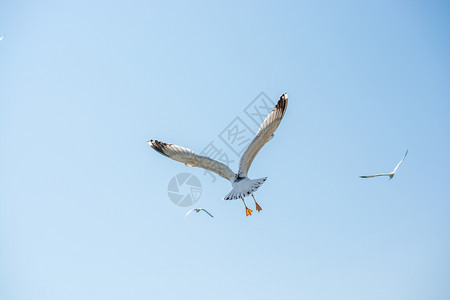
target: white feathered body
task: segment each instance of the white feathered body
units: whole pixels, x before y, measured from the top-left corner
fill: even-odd
[[[237,177],[232,183],[233,188],[230,193],[229,193],[222,199],[225,200],[230,200],[244,198],[248,196],[257,191],[260,186],[266,181],[267,177],[252,180],[247,177]]]

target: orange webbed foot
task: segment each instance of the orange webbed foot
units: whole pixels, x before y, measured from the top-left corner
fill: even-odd
[[[255,198],[253,194],[250,196],[252,196],[255,203],[256,209],[259,213],[262,209],[258,203],[257,203]]]
[[[246,208],[246,216],[248,216],[252,214],[252,210],[248,208]]]

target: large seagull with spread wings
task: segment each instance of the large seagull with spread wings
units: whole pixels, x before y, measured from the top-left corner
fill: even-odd
[[[266,181],[267,177],[260,178],[251,180],[247,177],[248,171],[255,157],[264,145],[273,138],[274,133],[278,127],[285,113],[287,107],[288,97],[287,92],[280,97],[275,107],[261,125],[256,135],[240,159],[239,168],[238,172],[234,173],[228,166],[222,163],[205,156],[198,155],[189,149],[180,146],[169,144],[156,140],[151,140],[147,143],[159,153],[172,159],[183,163],[189,167],[199,167],[213,172],[230,181],[232,185],[232,190],[222,200],[242,199],[245,207],[247,216],[251,215],[252,210],[247,207],[244,198],[251,195],[255,203],[256,208],[258,212],[262,210],[260,206],[256,201],[253,195],[262,184]]]

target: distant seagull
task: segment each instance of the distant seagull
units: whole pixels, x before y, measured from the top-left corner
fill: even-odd
[[[241,157],[239,165],[239,170],[237,174],[232,171],[228,166],[222,163],[205,156],[198,155],[189,149],[171,144],[164,143],[157,140],[151,140],[147,143],[159,153],[172,159],[183,163],[189,167],[199,167],[216,173],[231,182],[233,188],[230,193],[225,196],[222,200],[242,199],[245,207],[247,216],[251,215],[252,211],[245,205],[244,197],[251,195],[255,203],[258,212],[262,210],[252,194],[266,181],[267,177],[252,180],[247,177],[248,171],[253,160],[262,147],[272,138],[275,131],[278,127],[285,113],[287,106],[288,96],[285,92],[280,98],[275,107],[261,125],[255,137]],[[277,154],[278,160],[283,154]]]
[[[204,211],[206,213],[211,217],[214,218],[213,215],[212,215],[206,210],[202,208],[196,208],[192,209],[186,213],[185,217],[191,213],[191,212],[196,211],[194,212],[199,213],[200,211]]]
[[[0,39],[0,41],[4,39],[4,36],[1,36]]]
[[[392,172],[388,173],[383,173],[374,175],[360,176],[362,178],[369,178],[381,176],[389,176],[389,180],[392,179],[396,171],[400,165],[404,160],[407,154],[408,154],[408,150],[407,150],[404,156],[401,161],[400,161]]]

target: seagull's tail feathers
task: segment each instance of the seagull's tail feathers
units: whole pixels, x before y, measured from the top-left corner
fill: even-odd
[[[234,185],[234,186],[230,193],[229,193],[221,200],[231,200],[244,198],[251,195],[253,193],[257,191],[262,184],[266,181],[267,177],[263,177],[265,178],[260,178],[252,180],[249,180],[242,184],[237,183],[239,184]]]

